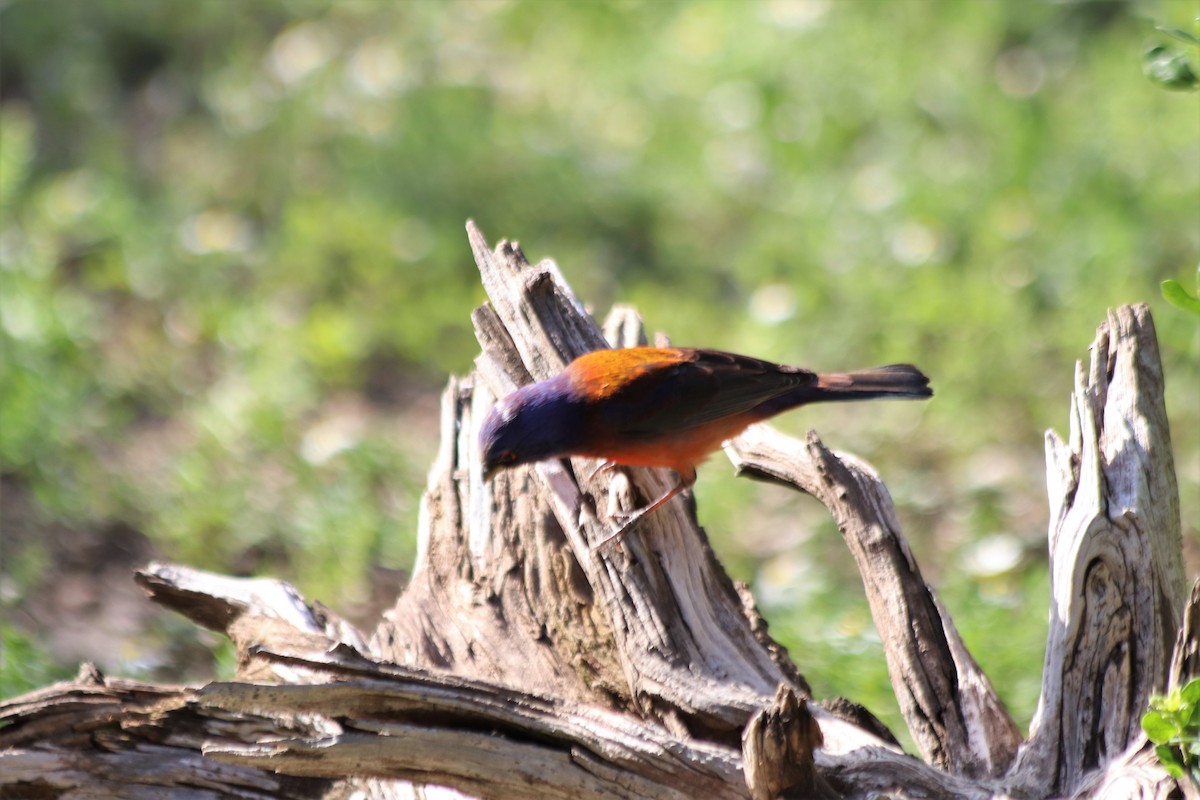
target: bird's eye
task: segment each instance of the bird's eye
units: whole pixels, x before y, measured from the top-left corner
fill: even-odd
[[[515,463],[518,457],[516,451],[504,451],[500,456],[498,460],[499,464],[507,466]]]

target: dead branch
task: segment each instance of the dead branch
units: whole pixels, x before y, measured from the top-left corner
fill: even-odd
[[[1052,622],[1039,715],[1025,743],[915,564],[882,481],[865,462],[826,450],[814,433],[802,444],[760,425],[729,446],[739,469],[789,483],[821,500],[833,514],[860,569],[906,719],[928,763],[903,753],[867,712],[813,702],[795,664],[769,635],[747,588],[734,585],[717,562],[686,501],[673,501],[612,546],[592,549],[611,530],[611,517],[661,493],[671,478],[652,469],[592,473],[596,463],[578,459],[513,470],[485,486],[476,452],[477,428],[494,398],[522,383],[551,376],[578,354],[608,344],[551,261],[530,265],[515,243],[489,249],[477,227],[467,228],[489,301],[472,316],[482,351],[474,375],[451,380],[443,397],[440,447],[422,504],[418,559],[410,585],[370,638],[278,581],[232,579],[168,565],[152,565],[137,577],[153,599],[229,636],[239,649],[238,679],[200,688],[147,686],[90,675],[0,704],[0,786],[5,797],[410,797],[427,792],[495,798],[806,797],[1167,797],[1181,788],[1154,762],[1136,723],[1150,693],[1196,672],[1200,583],[1184,613],[1177,501],[1153,328],[1145,307],[1121,307],[1100,328],[1089,374],[1079,373],[1068,444],[1050,434]],[[646,341],[636,313],[624,308],[604,328],[614,345]]]
[[[1163,395],[1163,378],[1154,328],[1147,306],[1121,306],[1098,328],[1087,373],[1077,365],[1068,443],[1051,431],[1047,433],[1047,477],[1050,500],[1051,615],[1041,697],[1028,739],[1014,768],[1015,784],[1031,789],[1049,786],[1053,791],[1073,795],[1094,771],[1103,770],[1129,748],[1141,749],[1146,744],[1138,723],[1152,692],[1165,690],[1185,600],[1178,495]]]
[[[862,576],[876,626],[880,632],[892,680],[908,726],[927,760],[954,773],[974,777],[1002,776],[1014,757],[1021,735],[992,687],[971,656],[933,590],[924,580],[901,530],[890,496],[880,477],[864,462],[847,454],[835,454],[827,450],[813,431],[803,443],[764,425],[756,425],[726,447],[732,461],[739,471],[794,486],[820,500],[834,515]]]

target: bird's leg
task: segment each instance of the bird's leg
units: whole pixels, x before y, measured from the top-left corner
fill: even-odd
[[[670,489],[661,496],[646,506],[634,511],[616,531],[591,548],[597,550],[612,541],[620,537],[631,529],[648,514],[654,511],[691,486],[694,481],[694,473],[691,481],[683,477]]]
[[[614,470],[619,466],[616,462],[609,460],[605,460],[600,463],[592,470],[587,474],[585,480],[589,481],[593,479],[602,472],[606,472]]]

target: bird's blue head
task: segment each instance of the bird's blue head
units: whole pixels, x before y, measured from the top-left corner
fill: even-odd
[[[572,454],[581,435],[580,405],[573,397],[565,375],[560,375],[548,380],[524,386],[499,401],[486,418],[481,428],[479,445],[484,469],[484,480],[489,480],[501,469]]]

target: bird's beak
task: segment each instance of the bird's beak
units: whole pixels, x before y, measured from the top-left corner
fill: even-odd
[[[500,467],[495,465],[484,465],[483,480],[486,483],[491,481],[500,471]]]

